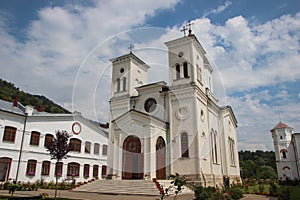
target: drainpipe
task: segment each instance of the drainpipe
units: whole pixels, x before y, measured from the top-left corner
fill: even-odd
[[[23,130],[21,142],[19,154],[17,169],[15,181],[13,182],[17,183],[18,179],[19,170],[20,166],[21,158],[22,154],[23,146],[24,139],[26,126],[28,114],[26,113],[25,112],[25,117]]]
[[[297,179],[299,179],[299,169],[297,156],[298,154],[296,147],[297,148],[296,138],[294,137],[293,137],[295,141],[294,143],[293,139],[291,142],[293,146],[295,159],[296,165],[296,167],[297,177],[298,175]]]

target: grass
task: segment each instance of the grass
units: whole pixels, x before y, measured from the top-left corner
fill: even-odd
[[[300,186],[298,185],[294,186],[280,186],[280,189],[283,190],[289,189],[291,190],[290,197],[291,200],[295,200],[299,199],[300,195]]]
[[[243,193],[256,194],[269,195],[269,191],[270,185],[268,184],[260,184],[262,185],[256,184],[257,185],[249,186],[248,187],[248,191],[245,186],[242,189]],[[300,196],[300,185],[292,186],[279,185],[279,190],[278,188],[279,193],[283,194],[287,193],[288,189],[290,192],[290,199],[293,200],[298,200]],[[262,188],[259,187],[263,187],[263,191]]]

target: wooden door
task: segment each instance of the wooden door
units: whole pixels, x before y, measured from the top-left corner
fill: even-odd
[[[141,143],[138,137],[134,136],[128,136],[125,140],[123,144],[123,153],[122,174],[122,179],[142,179],[143,177],[143,155],[141,152]]]
[[[156,145],[156,178],[159,179],[166,179],[166,148],[164,139],[161,137],[160,136],[157,140]]]

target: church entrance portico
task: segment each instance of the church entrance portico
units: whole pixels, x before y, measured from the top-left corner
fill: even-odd
[[[144,161],[143,155],[141,152],[141,143],[139,138],[131,135],[127,137],[124,141],[123,145],[122,162],[122,179],[143,179],[144,173],[144,169],[143,165]]]

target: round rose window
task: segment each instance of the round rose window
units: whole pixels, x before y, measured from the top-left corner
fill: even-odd
[[[157,103],[155,99],[151,98],[147,99],[144,105],[144,108],[146,112],[151,112],[155,110]]]

